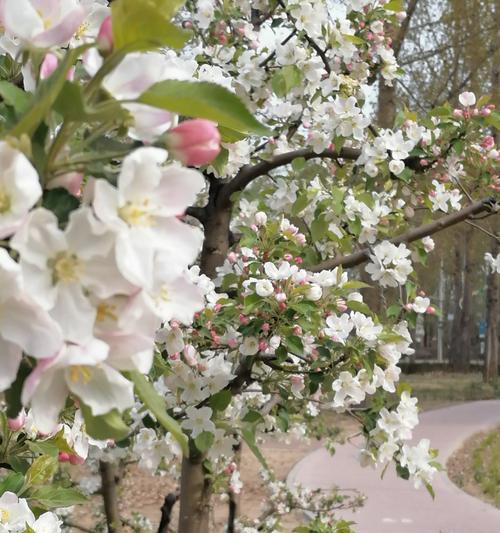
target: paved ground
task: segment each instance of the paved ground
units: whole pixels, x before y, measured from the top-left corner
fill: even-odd
[[[333,458],[323,447],[312,452],[295,465],[288,477],[288,484],[300,483],[311,488],[355,487],[368,497],[364,507],[355,512],[345,511],[341,516],[354,520],[356,533],[500,533],[500,510],[463,492],[450,481],[444,472],[436,474],[433,484],[436,494],[434,502],[425,489],[415,490],[411,484],[396,477],[393,468],[389,467],[382,481],[378,470],[360,468],[357,458],[357,447],[353,444],[338,446]],[[415,434],[416,440],[425,437],[430,438],[432,446],[440,450],[439,460],[444,465],[451,454],[472,434],[500,425],[500,400],[474,402],[426,412],[420,415],[420,423]]]

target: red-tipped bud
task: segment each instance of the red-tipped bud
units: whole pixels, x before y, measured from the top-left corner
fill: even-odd
[[[103,55],[109,54],[113,49],[113,44],[112,21],[111,16],[107,16],[104,20],[101,25],[98,33],[96,41],[99,52]]]
[[[176,159],[180,160],[183,164],[191,166],[199,166],[207,164],[214,160],[220,152],[220,134],[216,126],[213,122],[202,119],[185,120],[176,127],[170,130],[167,135],[167,148]]]

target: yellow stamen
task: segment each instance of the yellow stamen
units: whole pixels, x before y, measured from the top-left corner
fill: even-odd
[[[92,372],[91,367],[87,366],[80,365],[70,366],[69,375],[71,382],[76,384],[81,381],[85,384],[89,382],[92,376]]]
[[[0,214],[4,214],[10,211],[11,209],[11,197],[7,192],[5,189],[0,187]]]
[[[114,321],[118,321],[118,317],[116,311],[116,306],[105,302],[101,302],[97,307],[97,311],[96,320],[98,322],[103,322],[107,319],[110,319]]]
[[[10,517],[10,512],[4,509],[0,509],[0,523],[6,523],[9,521]]]
[[[49,266],[52,270],[53,274],[53,280],[54,284],[60,282],[69,283],[74,282],[79,280],[82,273],[83,266],[77,256],[66,251],[62,252],[59,252],[53,259],[49,260]]]
[[[135,203],[127,202],[123,207],[119,208],[118,213],[121,218],[131,226],[149,227],[154,224],[153,218],[148,208],[149,200],[145,199],[142,203]]]

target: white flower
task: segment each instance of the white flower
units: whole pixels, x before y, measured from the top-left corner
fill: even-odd
[[[312,301],[317,301],[321,299],[322,295],[322,289],[319,285],[313,284],[311,284],[306,293],[306,298]]]
[[[22,394],[22,400],[25,405],[31,403],[34,421],[38,429],[44,433],[51,433],[56,427],[59,413],[62,409],[70,392],[91,408],[92,414],[96,416],[102,415],[114,409],[121,411],[134,406],[133,384],[124,378],[121,373],[105,363],[110,348],[102,341],[94,339],[85,345],[70,344],[64,347],[57,356],[47,359],[41,360],[25,381]]]
[[[427,236],[422,239],[422,243],[424,247],[424,250],[428,253],[433,251],[435,247],[435,243],[433,239],[431,237]]]
[[[350,317],[352,322],[356,328],[356,334],[367,341],[375,341],[383,329],[383,325],[375,325],[372,318],[368,317],[363,314],[359,312],[351,312]]]
[[[469,92],[468,91],[461,93],[459,96],[459,102],[463,105],[461,106],[467,107],[474,106],[476,102],[476,98],[473,92]]]
[[[349,315],[344,313],[340,317],[335,315],[327,316],[326,323],[328,327],[324,329],[324,333],[330,337],[336,342],[344,344],[354,326],[353,322],[350,319]]]
[[[208,407],[197,408],[193,406],[186,407],[186,413],[187,419],[182,422],[182,427],[186,430],[191,430],[191,438],[195,438],[200,434],[206,431],[207,432],[214,433],[216,428],[211,419],[212,413],[212,409]]]
[[[13,148],[4,141],[0,141],[0,162],[2,169],[0,176],[0,240],[8,237],[16,231],[22,223],[28,212],[32,208],[42,195],[42,191],[37,172],[23,153]]]
[[[52,212],[40,207],[31,212],[27,221],[11,240],[11,247],[20,253],[20,262],[26,287],[40,305],[49,312],[62,328],[66,340],[78,343],[84,343],[92,337],[96,311],[88,297],[88,290],[102,298],[106,298],[117,292],[130,292],[130,284],[119,274],[114,256],[114,234],[95,218],[90,208],[82,207],[71,213],[69,222],[64,232],[59,229],[57,218]]]
[[[407,467],[411,477],[413,479],[415,488],[419,488],[424,483],[430,483],[434,475],[437,470],[435,466],[429,464],[436,459],[434,457],[430,450],[430,441],[427,439],[423,439],[415,446],[403,445],[401,452],[400,461],[401,466]]]
[[[51,0],[42,2],[35,0],[4,0],[3,11],[3,23],[8,34],[18,38],[24,45],[42,48],[47,48],[58,45],[65,45],[77,30],[85,17],[85,10],[77,0]]]
[[[426,297],[417,296],[412,304],[412,310],[416,312],[417,313],[422,314],[426,313],[427,309],[430,305],[430,299]]]
[[[214,434],[214,441],[211,447],[208,452],[208,456],[213,460],[221,459],[221,457],[229,459],[234,455],[234,447],[237,443],[237,440],[231,435],[227,435],[223,429],[215,429]]]
[[[411,253],[405,244],[401,244],[397,247],[388,241],[384,241],[373,248],[373,253],[369,255],[372,262],[367,265],[365,269],[371,276],[374,281],[378,281],[383,286],[396,287],[405,283],[409,274],[413,271],[411,261],[407,258]]]
[[[495,257],[493,257],[491,253],[487,252],[484,257],[487,265],[493,274],[494,273],[500,274],[500,253]]]
[[[243,342],[239,348],[240,354],[248,356],[255,355],[259,350],[259,339],[253,336],[245,337]]]
[[[255,285],[255,291],[259,296],[263,297],[267,297],[274,293],[274,287],[271,281],[267,280],[258,280]]]
[[[357,378],[353,377],[351,373],[346,371],[342,371],[339,376],[332,384],[332,389],[335,393],[333,405],[335,407],[344,407],[352,403],[358,404],[365,399],[365,393]]]
[[[34,523],[35,518],[25,499],[19,499],[16,494],[9,492],[4,492],[0,499],[0,527],[2,532],[18,531],[20,532],[25,530],[25,525]]]
[[[405,166],[404,161],[400,160],[395,160],[394,158],[389,164],[389,169],[394,175],[398,176],[402,173],[405,168]]]
[[[179,446],[172,438],[170,432],[161,438],[158,438],[155,431],[150,428],[141,428],[134,440],[132,451],[139,459],[139,467],[153,473],[155,473],[161,461],[164,460],[168,462],[181,454]]]
[[[167,151],[157,148],[147,147],[137,149],[124,159],[116,188],[104,180],[97,180],[95,184],[94,208],[97,216],[110,228],[117,232],[116,243],[116,259],[121,272],[130,282],[143,287],[151,287],[154,277],[153,273],[155,250],[162,250],[170,254],[171,262],[169,271],[179,273],[196,258],[203,238],[201,231],[178,220],[175,216],[183,214],[184,210],[195,201],[197,195],[204,186],[204,180],[200,172],[175,165],[161,166],[167,158]]]
[[[264,270],[266,274],[270,279],[275,280],[285,280],[289,278],[298,271],[298,267],[294,265],[290,265],[287,261],[283,261],[278,268],[274,264],[270,262],[266,262],[264,265]]]
[[[55,321],[36,303],[32,300],[24,290],[20,267],[9,255],[5,249],[0,247],[0,392],[8,389],[16,377],[23,353],[38,358],[47,358],[56,354],[62,346],[63,339],[61,330]]]

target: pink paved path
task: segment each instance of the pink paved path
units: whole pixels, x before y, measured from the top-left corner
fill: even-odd
[[[364,506],[356,512],[346,511],[340,515],[356,522],[355,533],[500,533],[500,510],[463,492],[450,481],[444,472],[436,474],[433,484],[436,494],[434,502],[425,489],[415,490],[411,484],[396,477],[393,468],[389,467],[382,481],[378,470],[360,468],[357,458],[357,449],[352,443],[336,447],[336,453],[332,458],[323,447],[308,455],[295,465],[288,477],[288,484],[300,483],[310,488],[355,487],[368,498]],[[493,400],[468,403],[423,413],[420,417],[420,423],[415,433],[416,440],[425,437],[430,438],[432,446],[439,449],[439,460],[444,465],[451,454],[470,436],[479,431],[500,426],[500,400]]]

